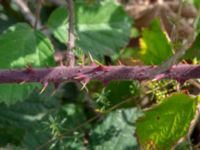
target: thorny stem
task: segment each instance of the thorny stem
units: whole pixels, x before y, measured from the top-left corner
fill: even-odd
[[[66,58],[68,62],[69,66],[74,66],[75,64],[75,57],[73,51],[72,51],[75,45],[75,41],[74,28],[74,4],[73,0],[66,0],[67,4],[68,12],[68,34],[67,49],[67,53]]]
[[[156,79],[154,80],[167,79],[172,79],[176,80],[181,83],[184,83],[186,80],[200,78],[200,65],[191,65],[179,64],[181,65],[174,66],[170,69],[162,73],[155,76],[152,76],[150,72],[155,69],[155,66],[136,66],[132,67],[124,66],[104,66],[98,65],[100,66],[68,67],[63,66],[52,68],[48,68],[36,69],[30,68],[19,70],[21,69],[9,70],[0,70],[0,83],[18,83],[35,82],[39,82],[43,84],[48,83],[54,83],[58,86],[60,82],[69,81],[78,81],[85,84],[92,80],[98,80],[103,82],[106,84],[111,81],[116,80],[139,80],[139,81]]]

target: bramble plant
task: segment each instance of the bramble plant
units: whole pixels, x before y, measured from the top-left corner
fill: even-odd
[[[44,150],[48,149],[57,150],[71,149],[76,150],[84,149],[93,150],[125,150],[142,149],[146,150],[197,149],[200,143],[199,117],[200,69],[199,61],[200,55],[200,25],[199,21],[200,7],[200,0],[183,1],[151,0],[132,1],[126,0],[33,0],[0,0],[0,137],[0,147],[7,150],[11,149],[22,150]]]

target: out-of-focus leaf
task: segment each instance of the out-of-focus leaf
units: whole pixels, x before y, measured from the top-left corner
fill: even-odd
[[[0,68],[4,69],[13,68],[22,68],[26,67],[30,65],[35,67],[39,67],[50,66],[54,65],[53,54],[54,52],[53,47],[51,43],[48,38],[39,31],[35,30],[32,29],[29,25],[25,24],[16,24],[8,29],[4,34],[0,35]],[[26,84],[22,85],[18,84],[1,84],[0,87],[0,102],[4,102],[9,105],[14,103],[18,101],[21,101],[28,97],[33,91],[35,88],[40,86],[40,84]]]
[[[80,89],[78,88],[76,83],[72,82],[66,82],[68,83],[63,83],[60,87],[57,93],[56,92],[56,97],[63,100],[61,101],[64,103],[76,103],[80,95]]]
[[[68,105],[64,105],[63,108],[62,106],[58,113],[58,116],[61,118],[67,118],[66,122],[65,122],[64,126],[68,128],[66,129],[70,129],[75,127],[79,125],[85,121],[86,121],[82,107],[78,106],[77,106],[74,104],[66,104]]]
[[[1,150],[27,150],[25,149],[24,149],[21,147],[14,145],[8,144],[10,145],[8,145]]]
[[[40,95],[36,92],[32,94],[31,95],[26,101],[16,103],[16,104],[9,106],[6,105],[2,103],[0,105],[0,115],[1,113],[0,122],[0,144],[3,145],[7,145],[8,143],[17,145],[21,145],[22,147],[27,148],[30,150],[35,150],[35,149],[37,145],[45,143],[48,139],[49,141],[49,133],[46,132],[45,127],[42,121],[49,112],[53,113],[59,105],[59,104],[58,100],[55,100],[50,97],[50,91],[52,91],[49,87],[44,93]]]
[[[200,58],[200,43],[199,45],[200,41],[200,34],[198,34],[192,46],[189,50],[187,50],[183,58],[186,59],[191,59],[189,60],[197,59],[199,62]]]
[[[149,65],[155,64],[157,65],[163,62],[173,54],[172,51],[172,47],[167,38],[165,34],[161,29],[159,20],[154,20],[151,24],[149,28],[147,28],[143,29],[142,33],[142,37],[140,40],[141,54],[141,58],[144,62],[146,64],[151,64]]]
[[[198,0],[189,0],[192,1],[192,2],[198,10],[199,8],[200,10],[200,1]]]
[[[138,149],[136,138],[134,137],[135,127],[135,122],[137,118],[141,115],[141,113],[138,109],[132,108],[134,109],[129,109],[119,110],[109,113],[108,115],[102,123],[97,125],[95,129],[92,132],[89,141],[89,149],[98,150],[134,150]]]
[[[106,91],[108,91],[108,100],[109,100],[111,105],[114,105],[118,103],[122,102],[122,101],[132,97],[140,95],[139,94],[139,87],[138,87],[136,82],[134,81],[122,81],[120,82],[118,81],[114,82],[110,82],[106,88]],[[129,107],[134,105],[134,104],[131,100],[131,102],[124,104],[123,107]]]
[[[180,143],[175,147],[175,150],[186,150],[190,149],[191,143],[188,142],[190,141],[184,141]]]
[[[117,52],[119,52],[120,48],[124,47],[127,43],[129,39],[130,35],[131,25],[131,20],[125,12],[124,12],[122,7],[112,0],[104,0],[99,3],[89,5],[85,2],[75,2],[76,12],[76,34],[77,38],[76,42],[76,46],[82,48],[86,54],[89,51],[93,56],[111,55]],[[66,43],[67,39],[67,12],[66,8],[58,8],[53,12],[48,21],[48,26],[52,31],[55,37],[62,43]]]
[[[64,123],[61,125],[61,133],[65,133],[66,137],[61,140],[58,141],[56,147],[55,145],[55,150],[57,149],[61,149],[65,150],[66,149],[73,150],[77,150],[84,149],[84,133],[85,129],[84,127],[80,129],[74,130],[77,127],[86,122],[86,118],[83,111],[82,107],[78,106],[74,104],[69,104],[62,106],[62,108],[61,108],[56,116],[57,116],[61,119],[65,119]],[[63,122],[62,120],[59,122]],[[72,132],[70,131],[75,130]],[[63,127],[64,130],[62,130]]]
[[[3,31],[13,24],[17,22],[16,18],[14,17],[10,17],[7,13],[2,5],[0,5],[0,33],[2,33],[2,31]]]
[[[22,138],[23,140],[24,133],[25,133],[23,129],[13,128],[0,128],[0,146],[5,146],[9,143],[11,143],[15,145],[20,145],[21,141]]]
[[[138,139],[142,149],[161,149],[170,150],[175,143],[182,137],[186,135],[191,121],[193,118],[195,114],[197,102],[197,100],[186,95],[182,94],[176,94],[166,99],[160,104],[145,112],[143,117],[139,118],[136,125],[136,131]]]
[[[195,29],[195,33],[198,35],[200,32],[200,16],[198,16],[195,18],[194,25]]]

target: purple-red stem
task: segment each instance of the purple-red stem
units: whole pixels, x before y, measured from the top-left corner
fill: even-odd
[[[43,84],[46,83],[53,83],[58,84],[64,81],[73,81],[88,82],[92,80],[99,80],[107,83],[113,80],[140,80],[138,81],[153,79],[174,79],[182,83],[189,79],[193,79],[200,78],[200,65],[184,65],[180,65],[174,66],[169,70],[164,72],[164,73],[153,76],[149,73],[156,67],[154,66],[135,66],[131,67],[125,66],[96,66],[74,67],[70,67],[60,66],[62,67],[36,69],[30,68],[24,69],[2,70],[0,70],[0,83],[14,83],[35,82],[39,82]]]

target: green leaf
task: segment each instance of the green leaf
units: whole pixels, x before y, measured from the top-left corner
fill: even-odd
[[[24,132],[22,129],[12,128],[0,128],[0,140],[1,138],[0,142],[0,146],[5,146],[9,143],[11,143],[15,145],[20,145],[21,139],[23,138]]]
[[[182,94],[176,94],[166,99],[160,104],[156,106],[151,109],[144,112],[144,116],[140,118],[137,122],[136,127],[136,131],[139,142],[143,150],[144,149],[161,149],[170,150],[175,143],[182,137],[186,135],[191,121],[193,118],[195,114],[197,102],[197,100],[186,95]]]
[[[175,150],[186,150],[190,149],[192,145],[190,144],[193,144],[189,142],[191,141],[184,141],[182,142],[177,145],[176,144]]]
[[[187,50],[184,56],[184,59],[191,59],[189,60],[197,59],[199,62],[200,58],[200,43],[199,45],[200,41],[200,33],[199,33],[196,38],[193,44],[189,50]]]
[[[135,131],[135,126],[134,124],[137,118],[141,115],[140,111],[134,108],[133,109],[129,109],[119,110],[109,113],[108,115],[102,123],[97,125],[96,127],[92,132],[89,141],[89,149],[98,150],[130,150],[138,149],[137,144],[136,138],[133,136]]]
[[[87,126],[79,129],[73,130],[77,127],[78,127],[83,124],[87,120],[84,114],[84,112],[83,108],[78,105],[72,104],[67,104],[61,107],[61,108],[56,115],[57,119],[58,117],[57,123],[58,121],[58,127],[60,130],[61,134],[62,136],[62,134],[66,136],[66,138],[60,139],[58,139],[57,143],[55,146],[55,150],[59,149],[63,149],[63,150],[67,149],[72,150],[79,150],[84,149],[84,134],[87,130],[86,129]],[[71,132],[72,131],[74,132]],[[71,136],[68,136],[69,135]]]
[[[49,140],[49,134],[45,131],[46,126],[44,127],[43,121],[50,112],[55,113],[56,112],[59,105],[59,102],[51,96],[52,88],[49,87],[43,94],[39,94],[38,92],[32,93],[30,97],[25,101],[16,103],[10,106],[8,106],[2,103],[0,105],[0,115],[1,113],[0,122],[0,144],[3,145],[11,144],[20,145],[30,150],[35,150],[37,146],[44,143],[48,140]]]
[[[29,25],[25,24],[16,24],[8,29],[4,34],[0,35],[0,68],[4,69],[11,68],[22,68],[26,67],[30,65],[34,67],[50,66],[54,65],[53,54],[54,52],[53,47],[51,43],[48,38],[39,31],[35,30],[32,29]],[[4,102],[9,105],[14,103],[17,101],[21,101],[28,97],[33,91],[36,87],[40,87],[40,84],[26,84],[22,85],[16,84],[1,84],[0,87],[0,102]]]
[[[61,108],[58,113],[57,115],[61,118],[67,118],[66,122],[62,125],[66,128],[70,130],[79,125],[85,121],[86,121],[86,120],[82,107],[78,106],[77,106],[74,104],[67,104],[62,107]]]
[[[13,105],[9,106],[6,105],[2,103],[1,105],[0,103],[0,115],[1,113],[0,122],[0,128],[6,128],[4,127],[11,128],[20,128],[24,129],[26,128],[30,128],[33,126],[39,121],[47,114],[49,109],[52,109],[59,105],[58,104],[58,101],[52,99],[51,95],[50,95],[52,91],[47,89],[47,92],[41,95],[40,96],[38,92],[33,92],[27,100],[22,102],[19,102]],[[48,95],[47,93],[48,91]]]
[[[145,62],[143,63],[148,64],[150,65],[155,64],[157,65],[163,62],[173,54],[172,51],[172,47],[167,38],[165,34],[162,30],[160,26],[160,21],[156,19],[151,24],[149,28],[147,28],[143,29],[142,34],[142,38],[140,39],[141,53],[141,59]]]
[[[107,87],[106,85],[106,91],[108,91],[108,98],[111,104],[111,106],[112,106],[121,102],[129,98],[132,98],[134,96],[138,96],[139,91],[139,87],[137,85],[136,81],[120,81],[122,82],[117,81],[115,82],[113,81],[109,83]],[[129,102],[124,104],[123,107],[132,107],[134,105],[133,101],[131,101]]]
[[[198,0],[189,0],[187,1],[191,1],[196,8],[199,9],[200,9],[200,2],[199,4],[200,1]]]
[[[195,29],[195,34],[198,35],[200,33],[200,16],[199,15],[195,18],[195,20],[194,20],[194,29]],[[200,3],[199,3],[200,4]],[[200,5],[199,6],[200,6]]]
[[[76,24],[75,22],[76,30],[76,35],[77,39],[76,42],[76,46],[82,48],[86,54],[89,52],[94,56],[110,55],[119,52],[120,48],[124,47],[127,43],[129,39],[131,27],[131,19],[127,16],[122,7],[112,0],[104,0],[99,3],[89,5],[84,2],[76,2]],[[55,37],[61,42],[65,44],[67,40],[67,8],[57,8],[51,15],[48,20],[47,26],[52,30]]]

